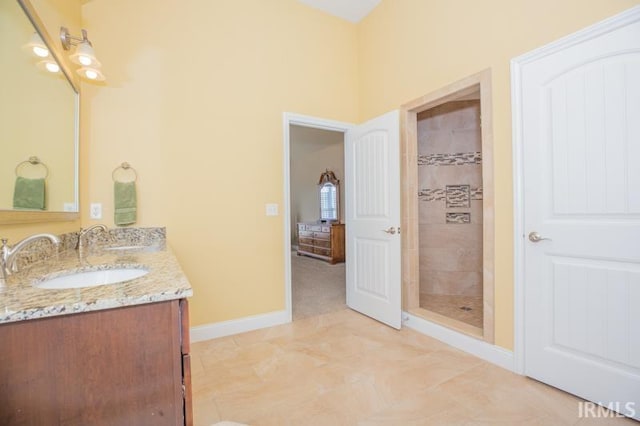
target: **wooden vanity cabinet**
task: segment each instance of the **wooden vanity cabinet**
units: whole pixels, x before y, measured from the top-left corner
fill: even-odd
[[[119,308],[0,324],[0,425],[138,425],[192,425],[189,341],[187,300],[181,299]]]
[[[332,223],[321,224],[313,223],[298,223],[298,247],[297,254],[319,258],[327,261],[332,264],[345,261],[345,235],[344,224]]]

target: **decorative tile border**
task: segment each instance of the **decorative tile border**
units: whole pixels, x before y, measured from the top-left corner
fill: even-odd
[[[418,192],[418,196],[424,201],[444,201],[446,198],[446,193],[445,189],[423,189]]]
[[[450,166],[474,164],[482,164],[482,152],[465,152],[463,153],[444,153],[424,155],[418,155],[418,166]]]
[[[470,207],[470,185],[446,185],[446,208]]]
[[[427,188],[423,189],[420,189],[418,193],[418,198],[422,201],[428,202],[441,201],[447,201],[447,189],[435,188]],[[469,192],[468,197],[469,200],[483,200],[483,188],[479,187],[475,188],[468,185],[447,185],[448,188],[455,187],[468,187]],[[464,206],[456,206],[459,207],[469,207],[469,204]],[[455,206],[447,205],[447,207],[453,207]]]
[[[446,223],[449,224],[467,224],[471,223],[470,215],[471,214],[467,212],[463,213],[455,212],[449,212],[447,213],[446,214]]]
[[[473,200],[483,200],[483,189],[482,187],[479,187],[475,188],[471,188],[470,193],[470,199]]]

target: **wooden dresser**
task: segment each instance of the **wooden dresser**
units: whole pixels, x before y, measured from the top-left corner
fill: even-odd
[[[345,261],[345,229],[344,224],[330,223],[297,223],[298,235],[298,247],[297,254],[309,256],[325,260],[332,264],[343,262]]]

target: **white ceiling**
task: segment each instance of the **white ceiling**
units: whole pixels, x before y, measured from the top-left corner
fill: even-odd
[[[379,4],[381,0],[298,0],[300,2],[333,15],[349,21],[353,23],[357,23],[365,17]]]

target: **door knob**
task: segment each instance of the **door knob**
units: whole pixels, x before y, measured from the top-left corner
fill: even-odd
[[[534,231],[529,233],[528,238],[530,241],[535,243],[539,242],[543,240],[550,240],[552,239],[543,237],[538,233]]]
[[[393,235],[397,232],[396,231],[395,227],[391,227],[385,230],[383,230],[383,232]]]

